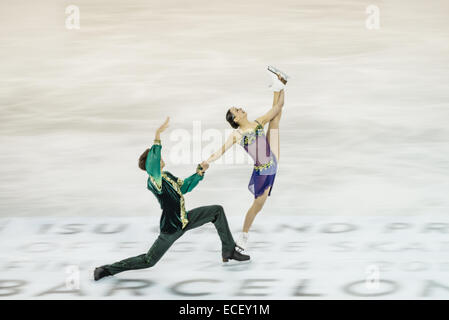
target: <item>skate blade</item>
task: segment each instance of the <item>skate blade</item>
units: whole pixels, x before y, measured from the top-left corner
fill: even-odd
[[[243,261],[240,261],[228,259],[223,259],[222,266],[225,267],[242,266],[247,265],[251,263],[251,259]]]
[[[270,67],[269,65],[267,69],[271,72],[277,75],[280,74],[282,78],[284,78],[286,80],[290,79],[290,76],[289,76],[285,73],[275,67],[271,66]]]

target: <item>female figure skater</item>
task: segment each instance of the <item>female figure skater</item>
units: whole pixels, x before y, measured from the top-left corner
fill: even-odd
[[[206,161],[209,164],[218,159],[234,144],[238,142],[247,151],[254,161],[254,167],[248,188],[254,194],[255,200],[247,212],[245,218],[242,232],[237,241],[238,246],[247,249],[248,233],[250,228],[258,212],[260,212],[267,198],[271,193],[272,188],[277,170],[277,164],[279,160],[279,124],[284,103],[284,87],[287,82],[288,76],[276,68],[269,66],[268,71],[272,74],[273,80],[271,87],[274,92],[272,108],[267,113],[253,121],[247,120],[247,113],[241,108],[232,107],[227,112],[226,119],[235,130],[233,132],[222,147],[210,156]],[[269,121],[269,125],[267,134],[265,136],[264,127]]]

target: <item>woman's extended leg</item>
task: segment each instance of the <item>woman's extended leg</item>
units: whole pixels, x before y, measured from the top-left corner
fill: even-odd
[[[262,209],[270,191],[271,187],[266,189],[264,193],[255,199],[252,205],[247,212],[244,223],[243,228],[243,232],[247,234],[256,216],[261,210]]]
[[[270,191],[271,187],[266,189],[264,193],[255,199],[252,205],[247,212],[245,218],[243,227],[243,231],[241,232],[237,241],[237,245],[245,249],[246,249],[248,238],[248,233],[251,226],[256,216],[262,209]]]
[[[269,123],[267,135],[267,139],[270,145],[270,148],[278,161],[280,156],[280,148],[279,129],[279,125],[282,113],[281,110]],[[284,104],[284,89],[278,92],[274,91],[273,100],[273,107],[279,104]]]

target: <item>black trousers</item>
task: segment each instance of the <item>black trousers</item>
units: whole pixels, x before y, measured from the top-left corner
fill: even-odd
[[[125,259],[103,267],[113,275],[124,271],[149,268],[155,265],[162,257],[176,240],[180,238],[187,231],[201,226],[208,222],[212,222],[216,228],[222,244],[222,253],[229,253],[233,251],[235,247],[235,242],[233,238],[222,206],[218,205],[210,205],[196,208],[187,212],[187,217],[189,221],[185,228],[174,233],[161,233],[147,253]]]

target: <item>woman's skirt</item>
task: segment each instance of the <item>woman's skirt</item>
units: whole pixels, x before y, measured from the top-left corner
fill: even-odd
[[[275,157],[273,156],[272,160],[268,163],[263,165],[257,166],[254,167],[252,175],[249,183],[248,188],[253,194],[255,198],[256,198],[263,194],[267,188],[270,188],[268,195],[270,195],[272,190],[277,170],[277,162]]]

